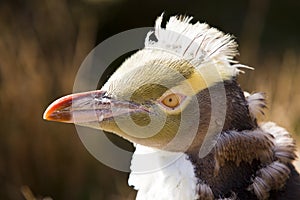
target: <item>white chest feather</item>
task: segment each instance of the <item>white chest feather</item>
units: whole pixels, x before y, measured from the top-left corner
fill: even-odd
[[[131,164],[131,173],[128,181],[129,185],[134,186],[134,189],[138,190],[136,200],[150,200],[154,199],[159,200],[169,200],[170,198],[174,200],[189,199],[198,199],[197,179],[194,173],[194,169],[191,163],[187,158],[187,155],[183,153],[174,153],[162,151],[139,145],[137,145],[136,150],[133,156]]]

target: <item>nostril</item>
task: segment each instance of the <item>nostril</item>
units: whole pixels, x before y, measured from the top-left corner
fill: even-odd
[[[107,92],[105,91],[102,96],[102,98],[111,99],[111,98]]]

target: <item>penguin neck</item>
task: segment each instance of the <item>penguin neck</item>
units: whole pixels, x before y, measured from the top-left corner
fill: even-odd
[[[232,78],[232,80],[227,80],[223,82],[214,85],[207,89],[203,90],[197,94],[200,116],[199,122],[198,131],[194,140],[187,152],[199,151],[204,141],[207,136],[213,137],[211,138],[216,138],[221,132],[233,130],[238,131],[255,129],[257,125],[256,121],[251,118],[249,111],[248,104],[243,92],[240,87],[236,81],[236,78]]]
[[[232,78],[234,79],[228,81],[224,81],[224,86],[226,93],[226,113],[225,122],[222,131],[235,130],[239,131],[246,130],[251,130],[257,127],[257,123],[251,117],[249,110],[248,103],[244,95],[244,93],[240,87],[236,80],[236,78]]]
[[[242,188],[246,188],[249,183],[252,175],[258,167],[259,162],[254,160],[251,164],[247,163],[242,163],[239,167],[233,162],[229,162],[219,170],[218,175],[216,175],[216,164],[214,146],[218,142],[217,137],[224,132],[233,131],[253,130],[257,127],[257,123],[251,118],[248,107],[248,104],[243,92],[237,82],[235,78],[216,84],[208,89],[201,91],[198,95],[200,110],[200,122],[197,135],[193,143],[186,153],[189,157],[189,159],[194,167],[196,177],[198,178],[199,182],[203,182],[211,187],[214,196],[222,196],[228,198],[232,195],[231,190],[231,186],[234,185],[237,180],[239,180]],[[204,157],[201,157],[201,145],[203,145],[207,135],[213,135],[216,142],[211,142],[208,146],[212,145],[206,153]],[[212,120],[222,122],[217,125],[214,131],[208,130]],[[242,191],[245,196],[250,195],[247,197],[252,198],[252,194]],[[218,113],[213,113],[213,105],[217,107]],[[219,91],[224,91],[224,96],[217,95]],[[216,95],[214,97],[214,91],[216,91]]]
[[[208,112],[210,118],[220,120],[221,131],[235,130],[239,131],[244,130],[251,130],[257,127],[256,123],[251,117],[249,112],[248,103],[244,95],[244,93],[237,82],[236,78],[234,76],[231,80],[227,80],[216,84],[205,90],[201,91],[198,95],[200,99],[200,116],[205,116]],[[208,122],[205,119],[203,124],[200,118],[200,126],[207,126]],[[214,113],[214,109],[218,111]]]

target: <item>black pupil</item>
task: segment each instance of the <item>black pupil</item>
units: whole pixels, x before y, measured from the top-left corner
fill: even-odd
[[[172,102],[173,99],[171,98],[169,98],[169,102]]]

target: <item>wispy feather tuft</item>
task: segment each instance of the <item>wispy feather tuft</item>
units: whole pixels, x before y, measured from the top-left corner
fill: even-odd
[[[229,77],[230,76],[235,76],[242,71],[238,68],[250,68],[240,64],[233,58],[238,55],[237,46],[238,46],[231,35],[225,34],[215,28],[210,27],[208,24],[198,22],[194,24],[190,23],[193,17],[175,16],[171,16],[164,29],[161,25],[163,17],[162,14],[161,16],[157,18],[155,25],[155,32],[149,32],[145,40],[145,48],[158,48],[175,54],[178,56],[191,62],[195,67],[200,68],[206,63],[214,63],[222,73]],[[153,34],[156,38],[155,41],[150,39]]]

